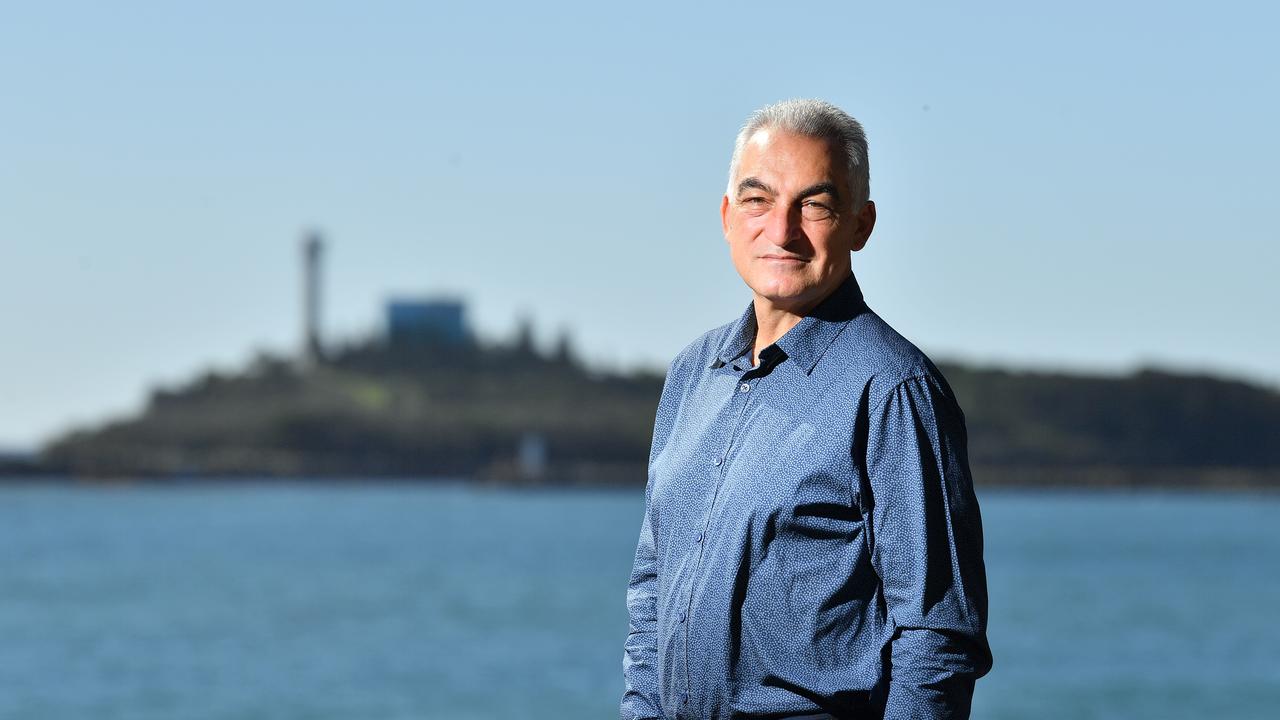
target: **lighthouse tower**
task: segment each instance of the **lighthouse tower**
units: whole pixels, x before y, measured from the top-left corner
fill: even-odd
[[[317,231],[309,231],[304,236],[302,242],[304,293],[303,301],[304,307],[304,341],[303,356],[308,363],[317,364],[323,361],[323,348],[320,335],[321,281],[320,275],[323,250],[323,240]]]

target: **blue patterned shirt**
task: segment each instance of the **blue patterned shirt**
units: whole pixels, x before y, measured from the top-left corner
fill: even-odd
[[[737,321],[708,332],[683,350],[671,364],[659,403],[649,463],[646,507],[627,596],[630,630],[625,646],[622,718],[967,718],[975,679],[988,672],[992,660],[985,635],[987,601],[980,515],[968,468],[964,416],[943,376],[927,357],[867,307],[852,276],[751,365],[756,323],[751,305]]]

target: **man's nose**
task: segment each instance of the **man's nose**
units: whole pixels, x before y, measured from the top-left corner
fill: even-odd
[[[784,247],[803,236],[801,225],[802,218],[798,207],[779,203],[772,208],[766,222],[766,238],[779,247]]]

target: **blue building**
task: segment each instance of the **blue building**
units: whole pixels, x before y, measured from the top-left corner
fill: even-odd
[[[461,347],[471,343],[472,338],[465,321],[465,306],[461,301],[450,299],[411,300],[403,299],[393,299],[386,304],[387,336],[389,345],[395,348],[442,347]]]

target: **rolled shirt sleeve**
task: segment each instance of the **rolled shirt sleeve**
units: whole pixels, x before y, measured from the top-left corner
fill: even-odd
[[[968,465],[964,417],[944,380],[930,374],[902,380],[870,414],[867,433],[867,472],[872,494],[872,564],[881,579],[887,616],[891,663],[885,718],[968,718],[975,680],[990,669],[992,660],[986,637],[987,597],[980,516]]]

